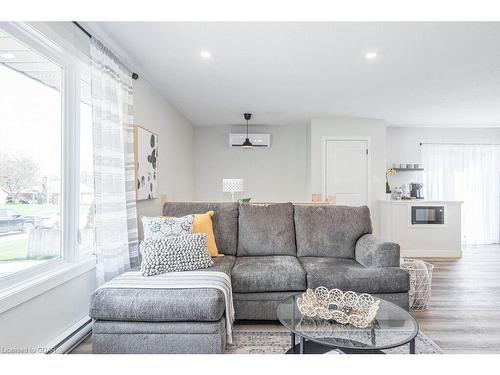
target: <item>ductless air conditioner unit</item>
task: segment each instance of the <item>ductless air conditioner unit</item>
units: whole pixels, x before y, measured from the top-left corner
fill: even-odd
[[[270,147],[271,135],[269,134],[248,134],[250,141],[255,148],[261,148]],[[246,134],[240,134],[231,133],[229,136],[229,147],[242,147],[243,143],[244,143],[246,138]]]

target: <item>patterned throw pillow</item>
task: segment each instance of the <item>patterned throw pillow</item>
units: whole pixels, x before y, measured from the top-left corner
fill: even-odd
[[[162,239],[156,239],[143,241],[140,245],[140,249],[142,257],[141,268],[141,272],[143,276],[152,276],[170,272],[188,271],[206,268],[214,265],[208,250],[207,239],[207,235],[203,233],[192,234],[166,237]]]
[[[194,214],[181,217],[142,217],[144,236],[144,240],[161,239],[170,236],[178,236],[192,233],[194,217]]]

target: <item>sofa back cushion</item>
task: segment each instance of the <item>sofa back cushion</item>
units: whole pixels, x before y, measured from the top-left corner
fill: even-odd
[[[321,205],[294,205],[294,216],[298,256],[320,256],[346,258],[354,258],[355,254],[355,244],[360,237],[365,234],[372,233],[372,227],[369,208],[365,206],[356,207]]]
[[[296,256],[295,233],[293,219],[293,205],[290,203],[281,203],[279,204],[263,205],[241,204],[239,212],[239,228],[238,247],[237,256],[256,256],[279,255],[291,255]]]
[[[214,234],[218,252],[227,255],[235,255],[237,250],[238,232],[238,202],[222,202],[218,203],[214,202],[166,202],[163,208],[163,215],[177,217],[199,213],[205,213],[209,211],[214,211],[212,218]]]

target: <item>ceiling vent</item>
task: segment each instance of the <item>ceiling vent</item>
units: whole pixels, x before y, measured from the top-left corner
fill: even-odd
[[[253,147],[258,148],[269,148],[271,145],[271,134],[249,134],[248,136],[251,143]],[[231,133],[229,136],[229,147],[236,147],[241,148],[247,137],[247,134],[242,134]]]

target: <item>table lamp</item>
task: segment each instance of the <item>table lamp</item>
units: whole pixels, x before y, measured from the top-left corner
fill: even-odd
[[[244,191],[244,180],[242,179],[223,179],[222,182],[222,191],[231,193],[232,198],[232,202],[236,201],[235,200],[235,193]]]

